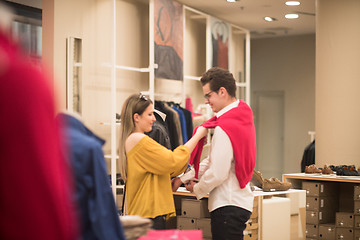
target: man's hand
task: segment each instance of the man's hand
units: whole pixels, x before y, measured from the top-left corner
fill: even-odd
[[[185,184],[186,189],[191,192],[193,192],[193,188],[195,184],[196,184],[198,183],[192,180],[190,181],[189,182]]]
[[[173,178],[171,181],[172,189],[173,192],[176,192],[179,187],[181,186],[182,182],[180,178],[179,177],[175,177],[177,178]]]

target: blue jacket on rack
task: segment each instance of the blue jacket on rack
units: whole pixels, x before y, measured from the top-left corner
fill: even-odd
[[[80,223],[82,239],[86,240],[125,239],[124,234],[118,214],[107,173],[102,147],[105,141],[98,137],[87,128],[84,125],[81,121],[70,115],[61,113],[57,117],[63,130],[64,137],[64,141],[67,152],[65,152],[72,166],[74,175],[76,189],[75,200],[79,210]]]

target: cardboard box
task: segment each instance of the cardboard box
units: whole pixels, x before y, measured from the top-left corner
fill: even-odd
[[[203,233],[203,237],[212,237],[211,228],[211,219],[209,218],[200,218],[202,219],[197,219],[196,224],[196,229],[201,229]]]
[[[246,222],[246,226],[245,230],[249,230],[258,229],[258,224],[257,222],[253,222],[252,219],[250,219]]]
[[[309,238],[313,238],[317,239],[318,238],[319,228],[318,230],[318,225],[310,224],[306,224],[306,237]]]
[[[356,215],[354,218],[354,226],[355,228],[359,228],[360,230],[360,215]]]
[[[208,200],[206,199],[199,200],[189,199],[182,199],[181,206],[181,212],[183,217],[196,218],[209,218],[210,216],[210,214],[208,210]]]
[[[179,216],[177,218],[177,229],[182,230],[187,230],[196,229],[196,221],[198,221],[194,218],[191,218]]]
[[[336,223],[335,221],[336,227],[347,228],[354,228],[354,215],[353,213],[345,212],[337,212],[336,215]]]
[[[354,203],[354,214],[356,215],[360,215],[360,200],[355,200]]]
[[[319,226],[319,239],[330,240],[335,240],[336,238],[336,232],[335,225],[333,224],[322,224],[320,225]]]
[[[257,240],[258,238],[258,231],[256,230],[245,230],[244,233],[244,240]]]
[[[175,195],[173,196],[174,200],[174,204],[176,212],[176,215],[181,215],[181,204],[182,200],[180,200],[184,197],[176,195]]]
[[[360,240],[360,229],[355,229],[354,232],[354,239],[356,240]]]
[[[326,211],[306,211],[306,223],[309,224],[321,224],[334,222],[335,220],[336,213],[335,212],[324,210]]]
[[[302,189],[305,190],[306,190],[306,195],[309,196],[332,196],[336,195],[337,192],[338,184],[333,182],[321,182],[307,181],[303,181],[302,184]]]
[[[355,185],[357,186],[354,186],[354,200],[360,200],[360,186],[359,185]]]
[[[336,239],[342,239],[346,240],[348,239],[350,240],[354,239],[354,229],[352,228],[346,228],[336,227]]]
[[[331,197],[326,196],[326,197],[325,197],[310,196],[306,197],[306,210],[317,211],[325,211],[323,210],[329,211],[336,212],[338,208],[338,198],[329,196]]]

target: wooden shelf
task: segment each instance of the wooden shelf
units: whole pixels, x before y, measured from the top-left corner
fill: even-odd
[[[315,174],[295,173],[293,174],[284,174],[283,177],[283,181],[288,181],[288,183],[290,179],[299,180],[308,180],[327,181],[339,182],[356,183],[360,183],[360,176],[341,176],[333,175]]]

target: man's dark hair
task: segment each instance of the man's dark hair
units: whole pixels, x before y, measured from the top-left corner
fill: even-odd
[[[226,89],[228,93],[231,97],[235,97],[236,89],[235,79],[234,78],[232,74],[228,70],[217,67],[213,67],[206,71],[202,76],[200,80],[202,85],[203,86],[209,83],[210,89],[212,91],[217,92],[222,86]]]

